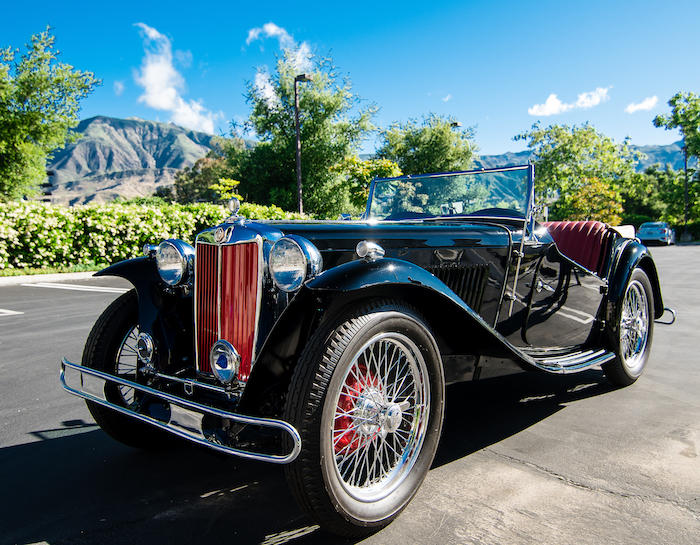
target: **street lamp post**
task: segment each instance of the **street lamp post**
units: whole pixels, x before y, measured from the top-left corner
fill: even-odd
[[[688,231],[688,167],[687,163],[688,157],[688,150],[687,146],[684,146],[684,150],[685,154],[684,156],[685,178],[684,190],[685,208],[685,229],[682,238],[686,242],[690,240],[690,235]]]
[[[311,74],[300,74],[295,77],[294,82],[295,117],[296,147],[296,165],[297,187],[297,191],[298,209],[299,213],[303,213],[302,194],[301,156],[300,122],[299,115],[299,105],[298,82],[307,82],[311,80]]]

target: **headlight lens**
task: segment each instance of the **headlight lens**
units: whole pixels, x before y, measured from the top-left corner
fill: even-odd
[[[212,371],[218,380],[225,384],[229,384],[237,377],[241,361],[241,357],[234,347],[227,340],[218,340],[212,347],[209,358]]]
[[[162,242],[158,247],[156,258],[157,267],[162,280],[169,285],[174,286],[187,281],[189,274],[189,266],[194,257],[194,248],[180,240],[169,239]]]
[[[322,258],[318,249],[310,242],[302,237],[291,235],[280,238],[273,246],[270,252],[269,269],[273,280],[280,289],[286,292],[292,292],[298,290],[304,282],[318,275],[322,269]]]

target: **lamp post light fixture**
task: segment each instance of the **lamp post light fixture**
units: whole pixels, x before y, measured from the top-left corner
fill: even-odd
[[[296,76],[294,80],[295,121],[296,143],[296,165],[297,187],[297,191],[298,209],[299,213],[303,213],[302,194],[301,156],[300,122],[299,115],[299,105],[298,82],[306,82],[311,81],[313,75],[304,73]]]

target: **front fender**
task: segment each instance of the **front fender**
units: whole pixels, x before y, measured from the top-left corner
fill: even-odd
[[[141,257],[133,259],[125,260],[112,265],[96,273],[95,276],[114,276],[123,278],[130,282],[135,288],[139,304],[139,323],[141,331],[152,333],[152,326],[156,319],[158,314],[158,299],[160,299],[158,286],[160,279],[155,260],[147,257]]]
[[[456,301],[460,299],[446,285],[426,270],[412,263],[403,260],[392,258],[385,258],[373,261],[358,260],[346,263],[325,272],[306,284],[307,288],[313,291],[351,291],[386,284],[410,284],[427,286],[434,290],[451,294]]]
[[[119,262],[96,273],[95,276],[114,276],[124,278],[134,286],[138,301],[138,324],[140,332],[147,333],[154,338],[157,349],[157,367],[163,371],[171,362],[171,353],[177,342],[181,327],[174,327],[167,323],[167,317],[175,314],[181,296],[167,292],[158,272],[155,259],[146,257],[141,257]],[[187,321],[191,321],[191,309]],[[186,309],[179,313],[185,315]]]
[[[399,259],[385,258],[371,262],[360,260],[346,263],[325,272],[306,284],[290,302],[273,327],[259,353],[241,400],[240,410],[252,414],[259,412],[261,400],[275,398],[267,393],[283,394],[286,390],[293,370],[303,351],[315,331],[328,320],[340,320],[355,308],[371,300],[388,299],[404,301],[417,309],[426,320],[443,354],[513,356],[507,342],[472,309],[468,306],[448,287],[436,277],[421,267]],[[453,370],[455,376],[460,374],[460,370]],[[451,372],[446,369],[448,382]]]

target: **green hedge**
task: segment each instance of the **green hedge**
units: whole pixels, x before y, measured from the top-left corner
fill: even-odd
[[[687,227],[693,241],[697,241],[700,240],[700,222],[689,222]],[[681,237],[685,231],[685,226],[684,222],[679,224],[671,225],[671,227],[675,229],[676,235],[676,242],[681,242]]]
[[[223,206],[206,203],[185,205],[171,204],[141,204],[119,203],[65,207],[36,202],[0,202],[0,269],[19,268],[42,268],[69,265],[107,264],[142,255],[142,246],[147,243],[157,243],[166,238],[179,238],[192,243],[196,234],[203,229],[220,223],[229,214]],[[243,202],[239,214],[250,219],[299,219],[299,214],[285,212],[277,206],[267,207]]]

